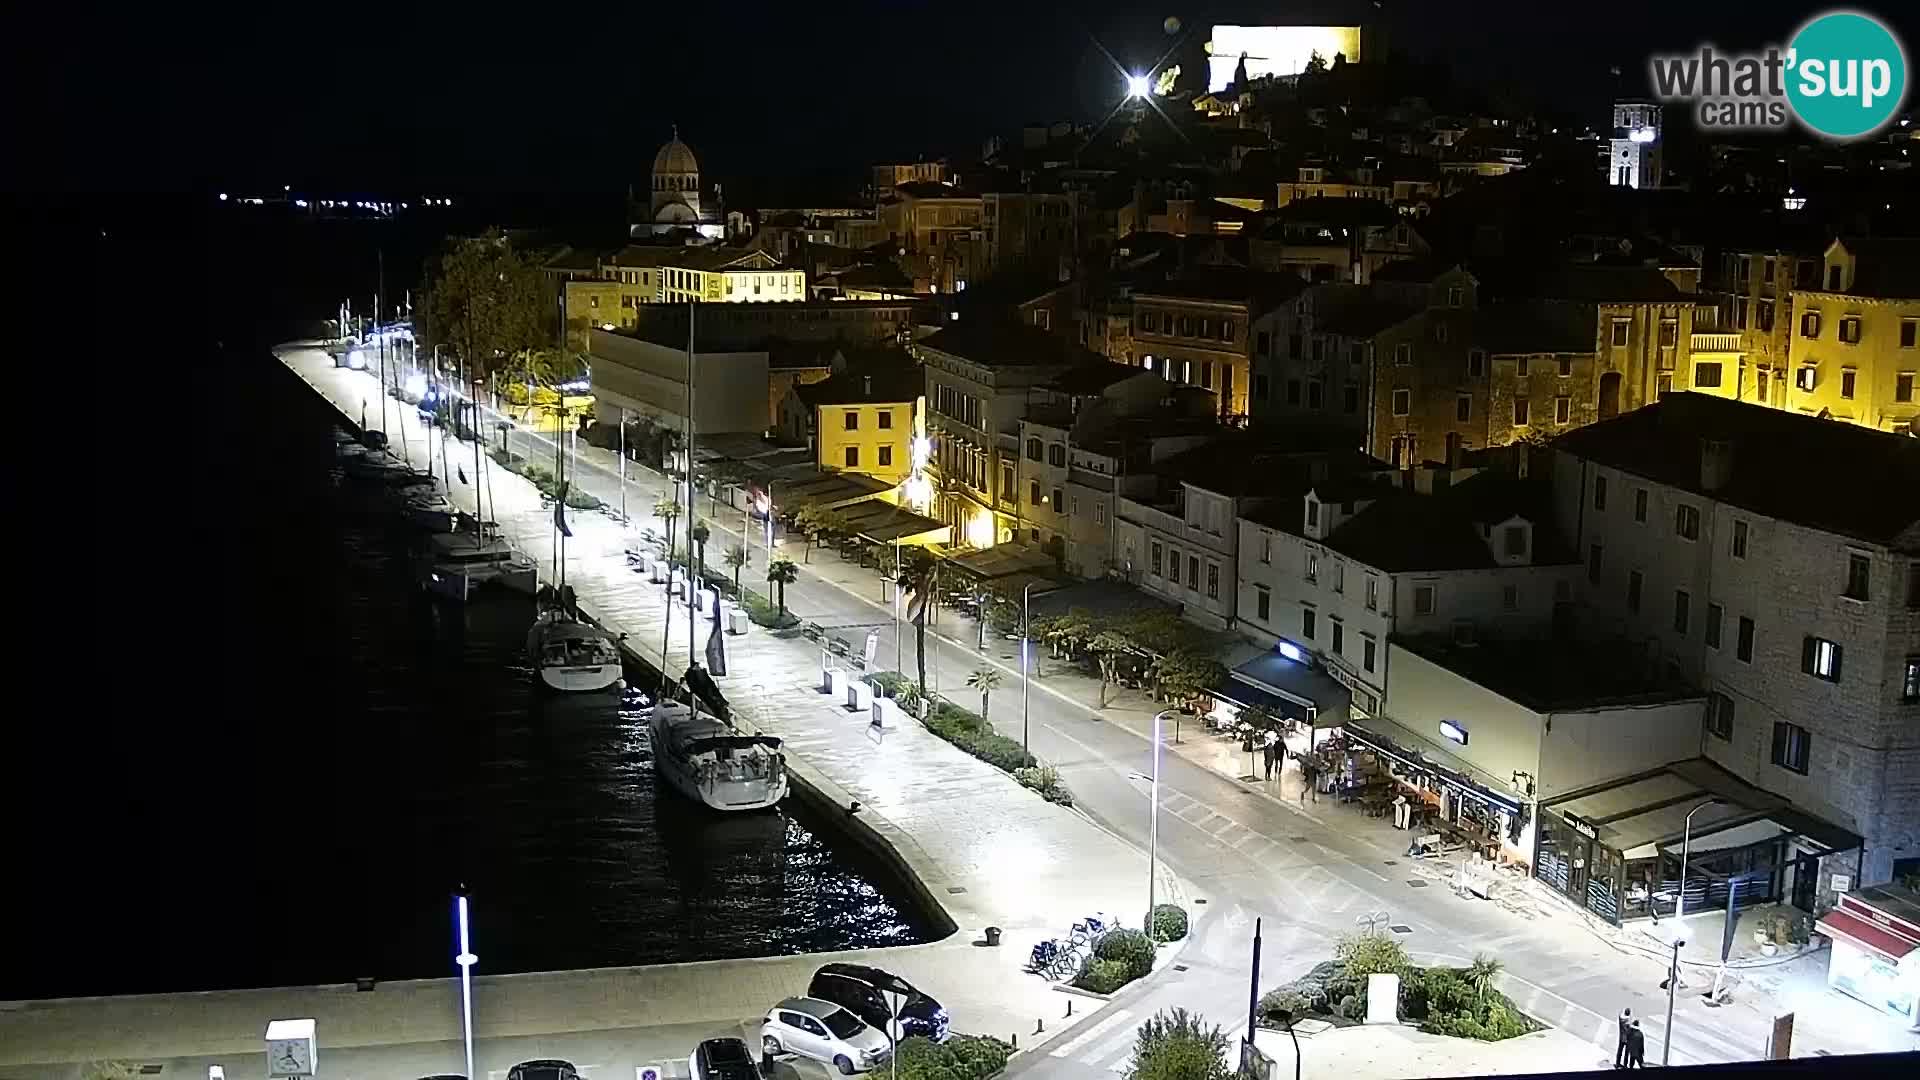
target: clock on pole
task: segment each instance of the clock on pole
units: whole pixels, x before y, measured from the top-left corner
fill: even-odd
[[[315,1072],[315,1022],[312,1018],[270,1021],[265,1032],[267,1054],[268,1076],[278,1078],[312,1077]]]

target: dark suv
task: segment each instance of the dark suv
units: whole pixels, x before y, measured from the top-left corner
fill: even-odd
[[[555,1059],[536,1059],[515,1064],[507,1073],[507,1080],[580,1080],[575,1067],[571,1062]]]
[[[701,1042],[689,1059],[693,1080],[763,1080],[758,1059],[743,1040],[736,1038],[714,1038]]]
[[[887,992],[904,996],[899,1015],[901,1037],[923,1036],[937,1042],[948,1038],[949,1012],[934,999],[903,979],[878,968],[850,963],[830,963],[819,968],[808,987],[807,996],[825,1000],[840,1005],[883,1033],[888,1031],[889,1010]]]

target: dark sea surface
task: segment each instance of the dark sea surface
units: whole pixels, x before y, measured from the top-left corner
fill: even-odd
[[[7,850],[10,905],[0,999],[444,976],[452,973],[451,892],[469,886],[480,973],[655,963],[911,943],[931,935],[902,882],[791,800],[777,813],[716,817],[655,782],[641,694],[589,702],[535,692],[523,656],[531,603],[498,595],[461,611],[424,604],[410,580],[403,527],[339,476],[332,445],[333,413],[265,351],[367,283],[374,232],[350,229],[207,229],[205,279],[187,285],[207,306],[190,312],[183,340],[140,343],[122,375],[171,407],[141,416],[98,451],[88,474],[120,498],[83,509],[65,537],[65,578],[28,582],[31,596],[81,583],[107,659],[39,672],[65,690],[16,715],[6,754],[7,793],[18,803]],[[428,239],[395,237],[387,260],[416,266]]]

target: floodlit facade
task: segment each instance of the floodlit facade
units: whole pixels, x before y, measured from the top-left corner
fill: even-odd
[[[1920,412],[1920,268],[1920,242],[1841,237],[1828,246],[1817,285],[1793,293],[1791,381],[1785,392],[1786,408],[1890,432],[1913,433]]]

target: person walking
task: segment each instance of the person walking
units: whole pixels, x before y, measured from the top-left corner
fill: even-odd
[[[1299,757],[1302,781],[1300,793],[1300,802],[1304,806],[1307,800],[1309,792],[1313,792],[1317,781],[1317,771],[1314,761],[1311,756],[1304,754]],[[1317,792],[1314,797],[1317,802]]]
[[[1628,1063],[1627,1067],[1637,1069],[1645,1067],[1645,1039],[1639,1021],[1636,1017],[1631,1023],[1628,1033],[1627,1049],[1628,1053]]]
[[[1278,740],[1273,730],[1268,730],[1262,738],[1262,751],[1265,769],[1265,779],[1270,782],[1274,777],[1275,768],[1278,763]]]
[[[1633,1021],[1631,1007],[1623,1009],[1618,1018],[1618,1034],[1614,1067],[1618,1069],[1627,1067],[1627,1051],[1629,1040],[1629,1034]]]

